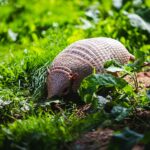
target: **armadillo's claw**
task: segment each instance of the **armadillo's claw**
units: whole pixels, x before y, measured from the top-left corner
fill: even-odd
[[[79,76],[79,74],[77,73],[72,73],[74,74],[70,74],[70,79],[72,80],[76,80]]]

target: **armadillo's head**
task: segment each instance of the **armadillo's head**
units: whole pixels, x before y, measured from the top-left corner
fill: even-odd
[[[51,98],[55,96],[63,96],[69,93],[71,86],[71,81],[68,74],[67,74],[63,72],[52,72],[48,71],[47,82],[48,98]]]

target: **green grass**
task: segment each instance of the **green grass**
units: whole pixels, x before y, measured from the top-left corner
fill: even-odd
[[[78,118],[73,111],[71,114],[67,114],[67,112],[63,112],[62,114],[50,114],[46,113],[45,115],[31,116],[24,120],[20,120],[16,121],[12,124],[8,124],[8,126],[7,127],[3,126],[1,131],[0,138],[3,142],[1,145],[4,149],[9,149],[13,148],[16,149],[20,147],[24,148],[33,149],[43,149],[41,148],[48,149],[50,148],[55,149],[62,148],[68,147],[63,143],[68,143],[74,139],[79,136],[79,133],[91,128],[91,124],[97,125],[103,121],[102,116],[105,116],[101,113],[96,113],[93,115],[89,115],[87,118],[83,119]]]
[[[105,120],[109,122],[122,121],[126,116],[135,115],[135,108],[141,108],[147,111],[150,107],[149,98],[149,88],[142,91],[135,92],[135,85],[127,86],[120,89],[121,82],[111,76],[103,86],[96,80],[94,75],[89,78],[95,82],[91,83],[88,79],[84,81],[80,89],[80,93],[82,100],[93,104],[92,112],[81,118],[74,113],[77,109],[76,104],[63,100],[65,107],[63,111],[58,112],[52,109],[53,103],[46,102],[45,87],[46,70],[56,55],[68,45],[75,41],[85,38],[106,36],[116,39],[122,42],[132,54],[134,54],[139,62],[129,66],[124,66],[123,74],[127,73],[134,77],[133,72],[137,72],[143,70],[139,65],[145,61],[150,61],[150,37],[149,26],[150,20],[149,16],[150,4],[149,0],[141,1],[141,4],[137,4],[131,1],[125,1],[120,8],[115,7],[112,1],[100,0],[78,0],[66,1],[62,0],[56,1],[52,0],[44,1],[31,0],[30,2],[24,1],[4,0],[0,2],[0,79],[0,141],[0,147],[3,149],[59,149],[67,148],[68,143],[78,138],[80,134],[103,125],[105,126]],[[102,89],[111,91],[110,87],[106,85],[110,82],[115,91],[111,94],[104,97],[112,100],[104,105],[98,103],[98,91],[103,93]],[[137,17],[130,19],[127,14],[135,14],[141,16],[141,22],[136,22]],[[11,31],[13,35],[17,34],[16,40],[10,34]],[[107,75],[98,78],[98,81],[107,77]],[[113,80],[117,81],[115,85],[112,85]],[[126,110],[121,113],[120,110]],[[99,84],[101,87],[97,88]],[[142,121],[147,122],[147,120]]]

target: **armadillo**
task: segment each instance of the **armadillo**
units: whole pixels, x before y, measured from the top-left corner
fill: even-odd
[[[75,42],[68,46],[56,56],[48,70],[47,82],[48,98],[50,98],[54,96],[63,96],[67,94],[70,90],[74,92],[76,92],[79,87],[82,80],[93,72],[93,68],[97,73],[102,73],[105,71],[104,67],[104,63],[109,60],[113,60],[117,61],[122,64],[126,64],[129,60],[134,59],[134,56],[128,52],[128,51],[124,46],[123,44],[116,40],[111,38],[101,37],[97,37],[99,38],[92,38],[80,40]]]

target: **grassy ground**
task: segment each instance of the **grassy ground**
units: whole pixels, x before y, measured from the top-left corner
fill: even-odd
[[[110,145],[110,149],[120,149],[120,143],[125,145],[125,149],[131,149],[135,144],[140,143],[145,144],[145,148],[149,147],[150,139],[150,132],[144,132],[150,129],[149,115],[150,105],[150,91],[149,86],[145,87],[136,81],[136,76],[137,72],[145,71],[149,72],[149,67],[141,67],[144,61],[150,62],[150,4],[149,0],[119,1],[99,0],[60,0],[56,1],[52,0],[39,0],[22,1],[16,0],[0,0],[0,126],[0,149],[18,149],[22,150],[29,149],[69,149],[70,143],[78,139],[80,135],[86,132],[96,130],[98,127],[103,128],[110,128],[116,131],[121,130],[119,135],[115,133],[113,141]],[[52,101],[47,101],[45,85],[46,69],[50,64],[56,55],[68,45],[73,42],[80,39],[92,37],[102,37],[100,36],[111,37],[122,42],[130,52],[136,56],[136,62],[123,67],[122,76],[126,74],[133,79],[133,83],[129,84],[123,79],[114,77],[110,75],[93,75],[83,81],[79,91],[80,98],[75,99],[72,95],[70,101],[63,99]],[[86,108],[82,106],[85,102],[93,104]],[[77,145],[76,149],[83,148]],[[127,127],[131,129],[122,130]]]

